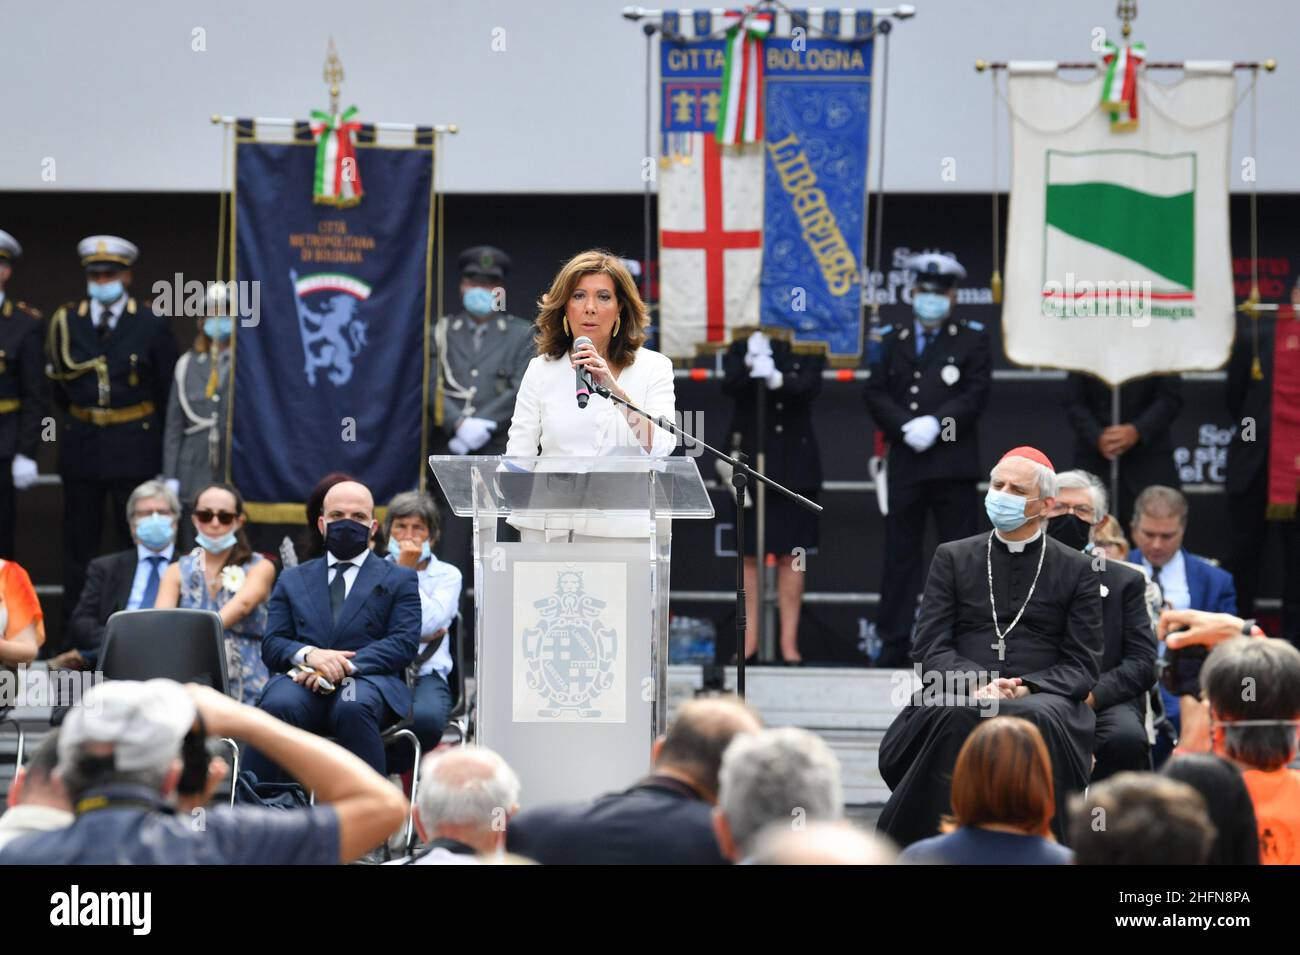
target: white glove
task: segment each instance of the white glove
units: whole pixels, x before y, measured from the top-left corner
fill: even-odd
[[[769,378],[775,373],[775,364],[772,355],[758,355],[752,356],[751,370],[750,375],[751,378]]]
[[[755,330],[747,340],[747,354],[751,356],[758,356],[762,355],[771,356],[772,352],[770,340],[763,332]]]
[[[467,417],[461,423],[456,432],[456,437],[472,451],[481,448],[490,439],[491,433],[497,427],[496,422],[486,419],[474,417]]]
[[[12,462],[11,468],[13,483],[16,489],[24,490],[36,483],[38,476],[37,464],[34,460],[21,454],[16,454]]]
[[[470,449],[459,437],[454,437],[449,440],[448,444],[449,450],[458,455],[464,455],[469,453]]]
[[[767,385],[770,390],[776,390],[781,388],[784,383],[784,374],[780,371],[774,369],[767,377]]]
[[[171,493],[179,498],[180,494],[180,483],[178,479],[172,478],[165,478],[163,484]]]
[[[938,421],[932,414],[912,419],[902,426],[905,441],[916,453],[921,453],[927,450],[932,446],[940,431],[940,426]]]

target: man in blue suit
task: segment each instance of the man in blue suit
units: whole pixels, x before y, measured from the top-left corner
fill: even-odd
[[[1189,609],[1236,614],[1237,610],[1235,585],[1231,575],[1204,558],[1191,554],[1183,548],[1188,512],[1188,499],[1178,490],[1163,485],[1150,485],[1137,496],[1131,530],[1137,547],[1130,552],[1129,560],[1143,565],[1153,582],[1160,587],[1165,607],[1180,610]],[[1169,719],[1176,729],[1179,725],[1179,701],[1161,685],[1160,691]],[[1170,747],[1162,736],[1153,754],[1158,766]],[[1158,650],[1163,658],[1165,650],[1162,643]]]
[[[265,688],[259,708],[294,726],[334,738],[381,774],[386,770],[381,730],[406,715],[412,702],[403,671],[418,653],[421,619],[421,606],[416,572],[374,555],[368,547],[378,527],[371,492],[359,483],[348,481],[334,485],[325,497],[318,526],[326,541],[327,555],[287,570],[281,575],[269,600],[267,628],[263,640],[263,659],[274,676]],[[263,781],[283,778],[278,768],[258,752],[250,751],[244,765]],[[304,663],[312,672],[296,668]]]

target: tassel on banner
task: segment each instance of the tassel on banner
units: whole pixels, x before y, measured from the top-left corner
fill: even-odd
[[[1108,40],[1104,43],[1106,52],[1103,58],[1106,68],[1102,89],[1101,108],[1110,114],[1112,133],[1137,130],[1138,120],[1137,69],[1147,57],[1146,47],[1142,43],[1120,46]]]
[[[764,136],[763,117],[763,41],[772,30],[774,15],[770,13],[754,13],[752,8],[747,8],[741,21],[727,31],[722,86],[722,105],[716,130],[716,141],[722,145],[762,142]]]
[[[330,114],[316,110],[311,111],[312,122],[311,131],[317,142],[316,164],[313,189],[313,202],[331,205],[343,208],[358,204],[364,194],[356,157],[354,137],[363,125],[353,120],[358,108],[354,105],[343,112]]]

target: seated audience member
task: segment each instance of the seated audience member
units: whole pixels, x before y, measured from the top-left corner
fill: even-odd
[[[1207,863],[1216,834],[1202,796],[1190,785],[1150,773],[1124,772],[1089,788],[1086,794],[1072,799],[1070,829],[1076,864],[1081,865],[1203,865]]]
[[[783,823],[775,823],[768,827],[758,839],[753,859],[755,865],[888,865],[895,862],[896,852],[888,842],[843,821],[813,823],[798,831]]]
[[[1129,542],[1125,535],[1119,522],[1113,514],[1108,514],[1092,530],[1092,540],[1095,546],[1103,551],[1108,559],[1127,560],[1131,547]]]
[[[1300,771],[1287,767],[1297,756],[1297,727],[1300,723],[1300,651],[1285,640],[1238,636],[1215,645],[1200,673],[1203,702],[1183,697],[1187,712],[1183,737],[1175,754],[1207,750],[1231,760],[1239,767],[1255,807],[1261,864],[1300,864],[1300,848],[1295,839],[1300,830]]]
[[[180,504],[175,495],[162,482],[150,480],[136,487],[128,498],[126,512],[135,548],[97,557],[88,564],[84,586],[68,623],[70,649],[50,660],[50,668],[88,669],[96,667],[108,617],[117,611],[154,608],[165,569],[173,561]]]
[[[713,833],[712,806],[717,803],[720,768],[725,750],[738,735],[756,733],[761,725],[756,714],[735,697],[700,698],[684,703],[666,735],[656,740],[652,748],[653,767],[650,776],[623,792],[606,795],[584,805],[534,808],[521,813],[510,827],[506,842],[510,851],[545,864],[726,864]]]
[[[1100,676],[1086,700],[1096,715],[1091,782],[1097,782],[1120,771],[1137,771],[1150,769],[1149,744],[1145,723],[1147,697],[1156,679],[1156,642],[1147,601],[1148,582],[1141,567],[1123,561],[1093,557],[1102,600],[1103,653]],[[1093,529],[1107,516],[1107,492],[1097,477],[1084,470],[1059,472],[1056,504],[1048,513],[1048,534],[1071,548],[1087,551]]]
[[[255,705],[270,676],[262,659],[262,641],[267,619],[267,602],[275,577],[274,563],[253,552],[243,529],[246,519],[242,497],[233,486],[217,483],[199,489],[190,512],[198,546],[165,571],[155,606],[159,608],[176,607],[216,611],[222,620],[230,693],[241,702]]]
[[[347,481],[355,481],[353,477],[343,472],[332,472],[319,480],[308,496],[306,503],[306,524],[296,546],[297,559],[300,563],[326,556],[327,551],[324,537],[319,527],[319,519],[323,510],[325,496],[334,485]]]
[[[62,829],[73,822],[72,807],[61,781],[54,771],[57,763],[59,729],[55,728],[49,732],[32,753],[26,766],[18,768],[10,785],[7,801],[8,810],[0,817],[0,850],[15,838],[30,833]]]
[[[520,788],[518,777],[501,756],[489,749],[472,745],[445,749],[428,754],[422,763],[415,821],[417,830],[424,847],[409,858],[391,864],[437,865],[448,864],[473,864],[499,857],[504,849],[511,818],[517,813]]]
[[[15,667],[30,663],[36,659],[40,648],[45,642],[44,615],[34,587],[26,570],[15,561],[0,559],[0,667]],[[0,713],[8,707],[0,703]]]
[[[389,503],[383,529],[389,556],[397,565],[413,569],[418,576],[422,615],[420,631],[420,650],[415,662],[418,672],[413,689],[413,729],[424,751],[430,751],[439,744],[453,701],[449,680],[453,662],[448,632],[457,615],[462,587],[462,575],[459,569],[438,559],[433,552],[439,541],[441,527],[440,512],[431,496],[406,491],[394,497]],[[389,772],[402,772],[411,767],[409,761],[399,766],[394,758],[389,761]]]
[[[1258,865],[1260,861],[1259,841],[1255,815],[1250,794],[1240,770],[1228,760],[1212,755],[1191,754],[1174,757],[1163,768],[1161,775],[1187,784],[1198,791],[1206,803],[1208,812],[1217,834],[1207,862],[1211,865]]]
[[[823,739],[802,728],[785,727],[741,734],[725,750],[719,772],[718,804],[713,813],[714,830],[723,856],[733,862],[750,861],[766,828],[778,824],[790,826],[823,821],[838,822],[844,813],[840,763]]]
[[[1154,484],[1137,496],[1131,530],[1136,548],[1129,554],[1129,560],[1141,564],[1160,589],[1164,607],[1178,610],[1193,609],[1235,614],[1237,610],[1235,588],[1231,575],[1204,558],[1189,553],[1182,547],[1188,516],[1188,500],[1179,490]],[[1162,686],[1160,690],[1168,719],[1175,729],[1179,728],[1179,701]],[[1155,755],[1157,766],[1167,757],[1166,746],[1160,738]]]
[[[969,735],[957,758],[952,785],[952,815],[944,819],[941,829],[945,834],[912,843],[900,856],[899,862],[919,864],[974,865],[1066,865],[1072,861],[1072,853],[1052,839],[1050,824],[1056,805],[1049,757],[1040,732],[1031,722],[1015,717],[999,717],[987,719]]]
[[[76,817],[68,828],[18,837],[0,851],[0,864],[328,864],[353,861],[382,841],[404,818],[407,803],[389,783],[339,746],[287,725],[210,688],[158,679],[145,682],[110,681],[90,689],[81,706],[71,708],[58,736],[58,770]],[[249,743],[280,764],[316,796],[316,806],[298,811],[222,806],[207,808],[200,828],[189,815],[177,814],[175,800],[182,774],[204,773],[210,761],[204,748],[185,744],[185,737],[200,728],[213,737],[231,737]]]
[[[364,485],[349,481],[336,484],[326,493],[319,523],[328,551],[326,556],[286,570],[279,578],[270,599],[262,654],[271,676],[258,705],[268,713],[296,727],[331,736],[381,774],[386,769],[381,730],[406,716],[411,707],[411,695],[404,678],[405,667],[417,656],[421,610],[416,573],[381,558],[368,549],[377,527],[371,493]],[[262,781],[279,781],[280,775],[266,755],[253,748],[243,764]]]

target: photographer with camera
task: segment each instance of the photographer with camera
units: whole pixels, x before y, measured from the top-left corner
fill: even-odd
[[[318,736],[290,726],[253,707],[242,704],[210,688],[158,679],[143,682],[114,680],[95,687],[68,714],[59,735],[57,772],[72,804],[76,818],[68,828],[16,838],[0,852],[0,864],[330,864],[353,861],[378,844],[403,821],[407,805],[401,794],[357,757]],[[210,793],[212,764],[206,748],[207,736],[242,738],[282,766],[317,797],[313,808],[292,812],[248,807],[194,807],[186,818],[183,808]]]

